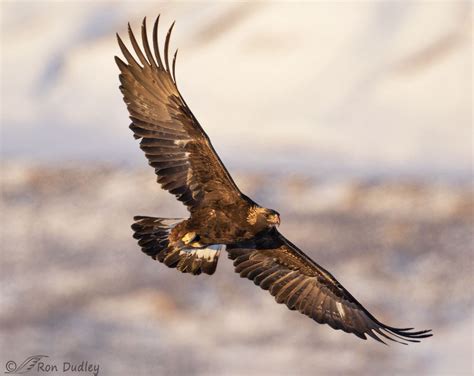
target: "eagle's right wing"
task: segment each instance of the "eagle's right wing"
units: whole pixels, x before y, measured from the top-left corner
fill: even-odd
[[[191,211],[204,200],[225,203],[232,203],[241,198],[241,193],[215,151],[208,137],[186,104],[176,86],[175,73],[176,52],[170,69],[168,53],[172,25],[169,30],[164,45],[164,64],[161,58],[158,43],[158,17],[154,25],[153,34],[153,54],[147,39],[146,20],[143,21],[141,34],[144,53],[140,48],[129,26],[129,37],[139,62],[130,53],[118,35],[118,43],[127,62],[115,57],[120,72],[121,89],[132,121],[130,127],[136,139],[141,139],[140,147],[145,153],[150,165],[155,168],[158,182],[165,189],[177,196]]]
[[[366,334],[378,341],[383,342],[380,337],[405,344],[407,344],[403,341],[416,342],[423,338],[431,336],[431,330],[415,331],[410,328],[401,329],[388,326],[380,322],[370,313],[327,271],[313,261],[300,250],[281,235],[277,230],[273,228],[271,232],[253,240],[237,245],[226,247],[230,258],[234,260],[235,271],[242,277],[246,277],[275,297],[277,303],[285,303],[290,310],[296,310],[320,323],[326,323],[335,329],[340,329],[366,340]]]

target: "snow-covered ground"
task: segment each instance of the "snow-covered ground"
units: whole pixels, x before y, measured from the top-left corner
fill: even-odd
[[[138,2],[2,2],[1,49],[2,154],[7,157],[43,159],[60,163],[75,159],[104,160],[117,163],[142,164],[143,159],[131,138],[126,112],[118,88],[117,69],[112,57],[120,53],[115,38],[115,31],[125,36],[127,21],[138,31],[142,17],[147,16],[150,24],[158,13],[162,14],[162,38],[173,19],[177,21],[171,46],[180,48],[177,67],[178,82],[186,101],[210,135],[217,150],[230,166],[266,170],[373,175],[416,174],[456,177],[468,173],[471,167],[472,141],[472,52],[471,19],[472,3],[452,1],[438,2],[363,2],[253,3],[184,2],[174,3]]]
[[[131,236],[130,224],[134,215],[185,216],[185,210],[167,193],[157,189],[152,171],[92,166],[46,167],[9,163],[4,165],[2,199],[0,203],[2,250],[1,266],[0,363],[12,359],[18,362],[28,355],[45,354],[55,361],[100,363],[103,375],[315,375],[386,375],[469,375],[472,371],[473,298],[472,257],[473,197],[471,187],[417,182],[349,180],[345,181],[310,180],[304,177],[236,174],[237,183],[248,194],[263,204],[279,209],[283,219],[281,231],[319,263],[328,269],[376,316],[391,325],[421,329],[432,328],[435,336],[410,346],[394,344],[386,347],[372,340],[366,341],[315,323],[302,315],[275,303],[270,295],[234,273],[231,262],[223,255],[213,277],[185,275],[158,263],[142,253]]]

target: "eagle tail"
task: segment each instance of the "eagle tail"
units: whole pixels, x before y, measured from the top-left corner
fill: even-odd
[[[170,243],[169,238],[170,231],[183,219],[176,219],[158,218],[142,216],[135,216],[135,221],[132,226],[134,233],[133,237],[138,240],[138,243],[144,253],[172,268],[175,268],[184,273],[190,273],[196,275],[203,273],[211,275],[215,272],[219,256],[221,251],[224,246],[220,245],[215,245],[199,248],[186,246],[183,242],[179,245]]]

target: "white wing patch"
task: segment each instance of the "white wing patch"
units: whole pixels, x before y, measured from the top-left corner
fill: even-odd
[[[209,262],[216,260],[219,256],[221,251],[225,249],[225,245],[216,244],[218,245],[212,245],[202,248],[185,248],[181,249],[179,254],[182,255],[187,254],[191,256],[195,256],[198,258],[207,260]]]
[[[336,302],[336,306],[339,313],[342,319],[343,318],[345,317],[345,312],[343,307],[341,303],[340,302]]]
[[[178,146],[184,146],[182,147],[186,146],[186,144],[190,141],[192,140],[190,139],[180,139],[178,140],[174,140],[173,143]]]

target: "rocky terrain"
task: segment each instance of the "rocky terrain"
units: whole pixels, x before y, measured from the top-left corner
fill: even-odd
[[[199,375],[468,374],[472,371],[472,246],[473,200],[470,185],[398,179],[343,179],[312,178],[296,175],[235,174],[241,189],[264,205],[278,209],[282,216],[281,231],[319,263],[326,267],[375,315],[391,325],[433,329],[435,336],[420,344],[383,346],[371,340],[365,341],[318,324],[275,303],[270,295],[233,273],[231,261],[223,256],[213,277],[184,275],[155,262],[141,253],[131,236],[130,226],[133,215],[185,216],[186,212],[170,195],[156,188],[153,171],[94,165],[72,165],[60,168],[6,161],[2,168],[2,200],[1,312],[0,317],[2,362],[13,359],[18,362],[30,355],[43,354],[56,361],[99,363],[102,375]]]

